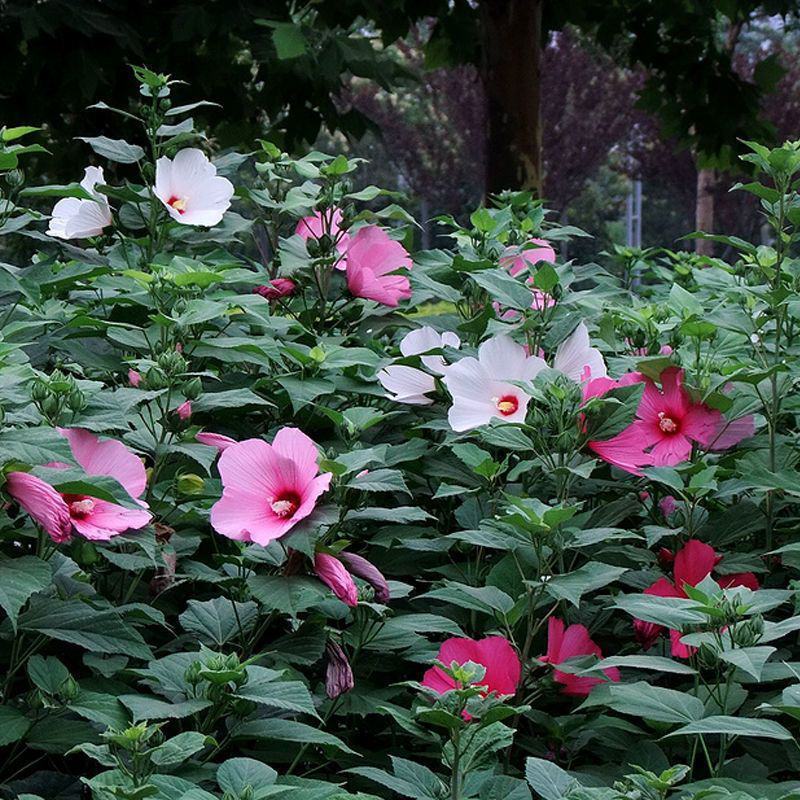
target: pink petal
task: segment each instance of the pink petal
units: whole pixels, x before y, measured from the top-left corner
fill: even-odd
[[[489,692],[495,692],[500,695],[514,695],[518,687],[521,674],[521,665],[518,655],[506,638],[499,636],[493,636],[477,641],[477,649],[480,663],[486,667],[486,674],[482,682],[486,685]]]
[[[221,452],[231,445],[236,444],[236,440],[225,435],[211,432],[201,432],[196,434],[195,438],[200,443],[207,446],[216,447]]]
[[[11,472],[6,477],[6,490],[33,519],[40,525],[54,542],[65,542],[70,537],[72,528],[68,507],[60,494],[50,485],[36,476],[22,472]]]
[[[685,585],[696,586],[710,574],[717,561],[717,555],[712,547],[696,539],[688,541],[675,557],[674,567],[675,585],[681,591]]]
[[[315,443],[305,434],[297,428],[289,427],[283,427],[276,435],[272,444],[273,450],[282,456],[292,461],[295,466],[294,473],[297,477],[299,483],[306,484],[316,476],[318,469],[319,452]]]
[[[102,500],[93,498],[94,508],[88,516],[82,519],[73,517],[72,523],[77,532],[85,538],[92,540],[107,540],[130,529],[139,529],[149,524],[152,518],[151,514],[143,510],[137,509],[130,509]]]
[[[140,458],[119,441],[111,439],[101,440],[91,432],[78,428],[58,428],[59,433],[68,440],[74,457],[88,475],[106,475],[117,480],[132,498],[139,498],[146,488],[147,477],[145,468]]]

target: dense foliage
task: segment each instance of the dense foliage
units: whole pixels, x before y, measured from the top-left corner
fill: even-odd
[[[440,799],[780,798],[800,793],[797,579],[798,280],[800,143],[748,149],[760,181],[736,188],[757,196],[772,247],[717,236],[738,253],[735,263],[621,251],[608,267],[564,261],[558,253],[579,230],[556,225],[527,193],[506,194],[472,213],[468,228],[441,217],[452,247],[410,254],[415,224],[395,196],[376,187],[352,190],[358,162],[315,152],[295,159],[263,140],[249,153],[210,153],[177,84],[139,68],[140,99],[124,118],[128,140],[87,137],[95,161],[78,184],[25,187],[21,167],[31,153],[43,156],[33,128],[0,129],[0,233],[40,249],[28,264],[1,264],[0,387],[3,509],[0,513],[0,664],[0,796],[30,800],[256,800],[274,795],[291,800],[361,797]],[[108,161],[122,180],[104,183]]]

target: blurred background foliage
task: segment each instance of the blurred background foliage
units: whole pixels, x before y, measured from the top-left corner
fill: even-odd
[[[79,137],[86,134],[84,108],[100,101],[119,108],[128,102],[130,73],[119,63],[144,64],[182,79],[212,103],[193,112],[215,150],[251,145],[265,137],[291,152],[316,144],[371,159],[362,180],[404,190],[421,225],[421,246],[435,245],[435,226],[427,221],[440,214],[459,216],[489,192],[505,188],[537,188],[562,220],[587,229],[596,242],[576,243],[569,256],[579,258],[625,242],[625,208],[632,180],[642,180],[642,245],[690,249],[676,238],[696,227],[760,239],[753,197],[726,190],[740,176],[733,168],[742,137],[776,141],[800,137],[800,75],[796,1],[757,3],[744,0],[686,0],[669,4],[640,0],[319,0],[208,0],[199,3],[146,0],[0,0],[0,123],[42,125],[41,142],[60,157],[40,156],[29,164],[29,181],[51,183],[77,179],[89,156]],[[98,112],[97,123],[110,138],[125,138],[125,120]]]

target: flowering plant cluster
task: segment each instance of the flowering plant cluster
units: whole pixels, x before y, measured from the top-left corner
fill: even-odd
[[[35,254],[20,265],[0,264],[0,493],[0,797],[30,800],[259,800],[276,794],[287,800],[410,798],[414,800],[776,798],[797,795],[799,707],[798,380],[800,145],[750,146],[754,181],[737,189],[757,195],[771,245],[719,237],[737,254],[731,261],[650,254],[618,264],[576,264],[561,255],[579,230],[553,223],[542,203],[523,191],[495,197],[466,220],[438,219],[450,247],[414,253],[414,223],[394,193],[358,183],[358,161],[313,152],[295,159],[267,141],[250,153],[216,152],[174,95],[186,91],[167,77],[136,68],[141,94],[125,115],[132,141],[85,138],[90,166],[68,186],[25,186],[24,158],[41,150],[34,128],[0,128],[0,234]]]

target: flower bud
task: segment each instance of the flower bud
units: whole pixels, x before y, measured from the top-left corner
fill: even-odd
[[[189,420],[192,414],[192,405],[190,400],[186,400],[185,402],[178,406],[175,410],[175,412],[178,416],[180,420],[185,421]]]
[[[141,374],[137,371],[132,368],[128,370],[128,381],[131,387],[135,388],[139,388],[142,378]]]
[[[77,413],[85,409],[87,405],[87,402],[84,393],[78,389],[74,389],[69,395],[67,399],[67,404],[70,410]]]
[[[354,679],[351,666],[341,646],[334,642],[329,640],[326,645],[327,662],[325,680],[326,694],[332,700],[353,689],[354,685]]]
[[[179,492],[185,495],[193,495],[201,493],[204,488],[204,479],[199,475],[191,473],[186,473],[178,477],[177,482],[177,488]]]
[[[200,377],[195,377],[185,383],[182,390],[184,395],[190,400],[196,400],[202,392],[202,383]]]
[[[340,558],[350,572],[370,584],[374,591],[375,600],[380,603],[385,604],[390,600],[391,594],[387,581],[383,575],[371,562],[359,555],[342,551]]]
[[[333,556],[320,552],[315,555],[314,566],[315,571],[320,580],[326,584],[340,600],[349,606],[354,607],[358,604],[357,588],[352,578],[341,562]]]
[[[283,297],[290,296],[295,292],[297,285],[291,278],[280,277],[270,281],[269,284],[258,286],[253,289],[253,293],[258,294],[268,300],[276,300]]]
[[[168,383],[167,377],[161,369],[157,367],[151,367],[147,372],[145,378],[148,388],[155,390],[163,389],[167,387]]]
[[[31,390],[31,396],[34,401],[40,402],[49,396],[50,390],[46,382],[40,379],[36,379],[32,385]]]

